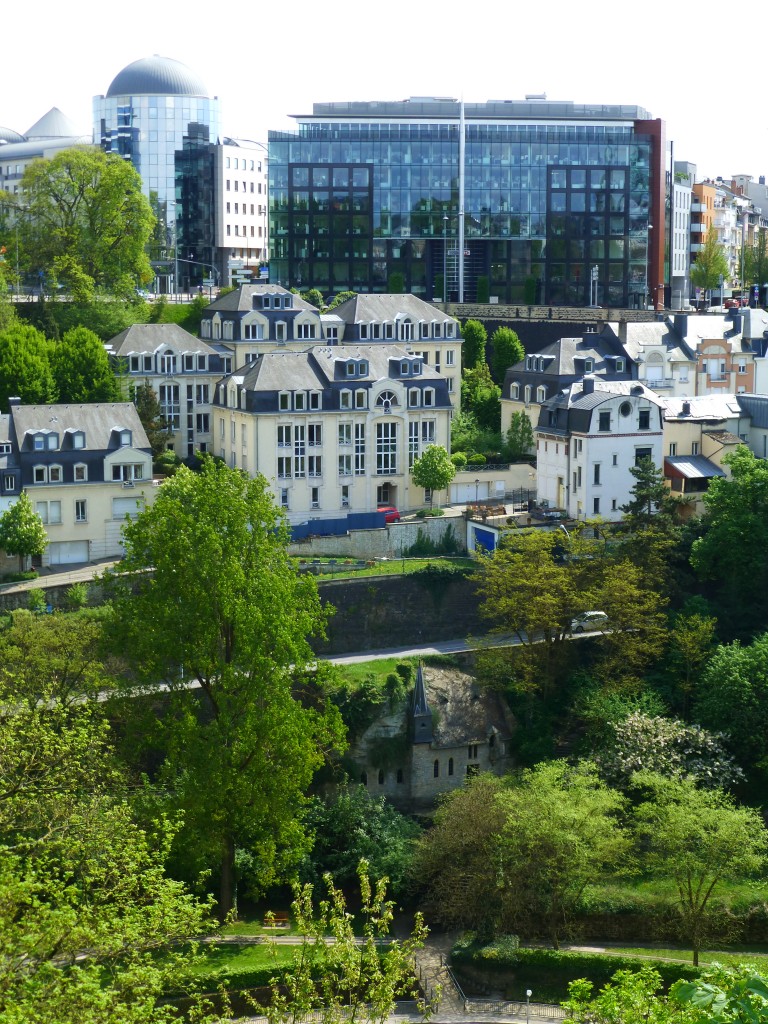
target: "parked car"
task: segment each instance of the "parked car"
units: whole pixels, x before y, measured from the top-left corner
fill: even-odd
[[[606,613],[602,611],[588,611],[580,614],[573,619],[571,623],[571,633],[582,633],[588,631],[597,631],[605,629],[608,623],[608,617]]]
[[[385,524],[400,522],[401,518],[398,509],[393,506],[387,505],[378,506],[377,511],[380,513],[384,513],[385,517]]]

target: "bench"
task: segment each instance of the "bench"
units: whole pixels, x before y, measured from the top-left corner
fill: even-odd
[[[264,916],[264,927],[286,928],[290,928],[290,914],[286,911],[272,911]]]

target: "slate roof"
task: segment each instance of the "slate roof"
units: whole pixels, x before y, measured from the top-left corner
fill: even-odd
[[[612,321],[605,325],[602,335],[618,338],[631,360],[637,361],[645,356],[645,349],[662,346],[667,350],[668,358],[681,361],[695,361],[695,354],[686,341],[678,332],[677,325],[672,325],[668,320],[647,322],[629,322],[620,325]]]
[[[225,380],[241,383],[249,390],[267,391],[294,390],[317,390],[339,381],[335,374],[336,365],[354,359],[367,360],[369,373],[349,381],[345,378],[341,383],[372,383],[378,380],[390,379],[391,361],[410,357],[401,345],[379,344],[337,347],[318,346],[299,351],[281,351],[264,353],[245,368],[239,368],[236,374],[231,375]],[[422,364],[422,373],[416,377],[402,378],[403,383],[411,385],[423,382],[435,384],[443,383],[445,379],[430,366]]]
[[[594,382],[594,390],[584,392],[582,383],[576,383],[542,404],[537,428],[547,433],[567,434],[572,431],[587,432],[590,428],[592,411],[613,398],[623,395],[642,398],[657,406],[663,405],[658,395],[639,381],[606,381],[600,378],[587,377]],[[556,413],[555,422],[552,422],[551,413]]]
[[[741,411],[750,416],[752,426],[761,429],[768,429],[768,396],[764,395],[750,394],[740,394],[734,397]]]
[[[114,432],[119,429],[130,429],[132,433],[133,448],[150,450],[149,441],[133,404],[128,403],[105,403],[61,405],[20,405],[11,407],[10,414],[18,446],[22,448],[26,434],[43,431],[58,432],[61,440],[67,431],[85,431],[86,450],[107,450],[117,446]]]
[[[610,380],[631,380],[633,376],[632,360],[625,352],[618,338],[608,335],[592,333],[579,337],[564,337],[543,347],[537,352],[530,352],[520,361],[506,370],[503,392],[505,398],[511,398],[511,384],[530,385],[534,390],[541,385],[545,386],[550,397],[554,388],[561,389],[584,377],[584,360],[593,359],[593,373]],[[541,369],[527,369],[527,360],[532,357],[544,361]],[[617,358],[624,358],[627,368],[618,374],[615,367]]]
[[[398,315],[407,317],[417,322],[421,320],[458,323],[456,319],[444,313],[435,306],[409,293],[398,294],[382,293],[358,294],[338,306],[333,310],[346,324],[393,321]]]
[[[281,286],[265,283],[241,285],[238,289],[218,298],[205,309],[204,316],[217,311],[238,312],[249,312],[253,310],[253,295],[292,294],[287,290]],[[303,310],[319,313],[318,308],[306,301],[297,294],[293,294],[293,300],[291,309],[263,310],[264,313],[272,314]]]
[[[214,349],[176,324],[134,324],[113,338],[109,343],[115,355],[155,353],[158,349],[168,347],[183,353],[216,354]]]

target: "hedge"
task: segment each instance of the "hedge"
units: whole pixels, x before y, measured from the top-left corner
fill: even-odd
[[[515,948],[511,942],[506,946],[501,941],[488,945],[457,943],[452,950],[452,963],[459,971],[462,965],[473,969],[473,973],[481,971],[493,976],[494,981],[498,983],[504,976],[524,971],[526,980],[533,985],[539,978],[550,983],[556,981],[565,988],[570,981],[586,977],[598,987],[605,985],[618,970],[638,971],[642,968],[650,966],[660,974],[665,989],[678,979],[693,980],[700,976],[700,969],[691,965],[660,960],[619,955],[554,950],[542,948]]]

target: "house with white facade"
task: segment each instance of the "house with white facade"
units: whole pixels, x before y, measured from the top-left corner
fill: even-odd
[[[663,404],[658,395],[640,382],[610,382],[588,376],[543,404],[536,429],[537,461],[537,486],[539,502],[555,510],[562,510],[568,518],[579,519],[598,517],[608,521],[619,521],[622,517],[621,507],[628,503],[635,480],[630,471],[642,458],[649,458],[661,468],[663,456]]]
[[[209,451],[211,447],[211,404],[217,381],[232,369],[232,355],[223,345],[212,346],[193,336],[176,324],[134,324],[108,342],[108,349],[134,390],[149,380],[158,399],[162,416],[168,429],[167,448],[174,450],[181,460],[191,460],[198,451]]]
[[[286,512],[296,534],[300,526],[314,533],[340,533],[353,526],[378,525],[375,516],[378,505],[395,505],[405,510],[425,504],[425,492],[411,481],[410,468],[429,443],[449,448],[452,406],[446,380],[416,354],[397,344],[375,344],[354,346],[313,347],[300,351],[264,352],[218,384],[213,407],[214,453],[250,475],[263,474],[271,483],[276,501]]]

